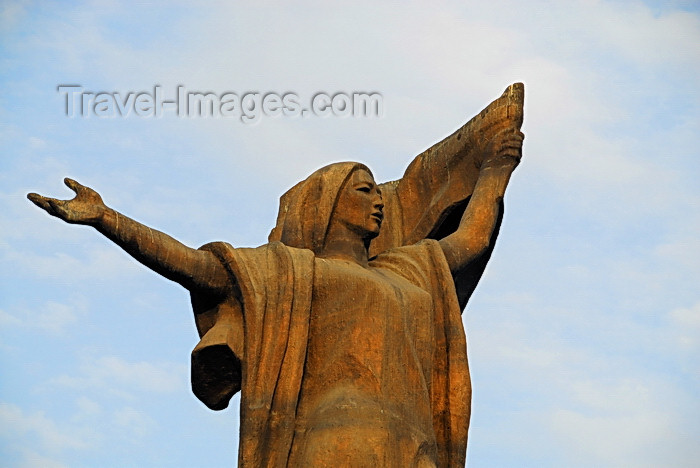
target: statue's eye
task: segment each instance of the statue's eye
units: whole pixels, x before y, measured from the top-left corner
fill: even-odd
[[[358,187],[357,190],[360,191],[368,193],[370,192],[370,188],[366,186],[361,186],[363,187]]]

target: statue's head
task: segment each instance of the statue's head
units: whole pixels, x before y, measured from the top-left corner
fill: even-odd
[[[381,193],[371,173],[367,168],[357,167],[350,174],[339,191],[329,225],[329,231],[338,232],[332,227],[340,227],[341,232],[346,230],[356,234],[364,240],[368,241],[378,236],[383,218],[383,202]]]
[[[377,236],[381,225],[383,205],[380,192],[369,169],[361,163],[343,162],[326,166],[312,173],[308,178],[294,186],[282,196],[276,225],[268,237],[269,241],[280,241],[291,247],[310,249],[317,254],[323,249],[331,223],[340,223],[368,240]]]

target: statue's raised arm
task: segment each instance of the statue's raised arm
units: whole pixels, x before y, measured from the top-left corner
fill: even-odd
[[[74,180],[66,178],[64,183],[76,193],[76,197],[67,201],[45,197],[35,193],[28,194],[29,200],[49,214],[63,220],[68,223],[92,226],[148,268],[192,291],[204,291],[223,294],[231,287],[231,280],[225,269],[211,252],[191,248],[163,233],[142,224],[106,206],[101,197],[95,190],[80,184]]]
[[[481,165],[476,185],[456,231],[439,240],[451,271],[455,277],[466,270],[488,252],[494,240],[494,232],[501,218],[503,196],[512,172],[519,163],[522,153],[522,144],[524,136],[521,132],[505,131],[493,140],[494,149],[489,149],[485,159]]]
[[[385,205],[384,210],[385,218],[381,233],[370,245],[370,255],[374,256],[393,247],[412,244],[427,238],[440,240],[455,232],[459,226],[482,173],[481,168],[485,159],[494,156],[505,136],[518,134],[523,123],[524,87],[523,83],[514,83],[506,88],[502,95],[453,133],[416,156],[409,165],[401,179],[381,184]],[[499,210],[486,251],[454,275],[459,302],[463,309],[481,277],[494,246],[503,212]]]

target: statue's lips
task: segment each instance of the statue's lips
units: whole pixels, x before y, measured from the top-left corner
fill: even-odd
[[[383,213],[381,212],[374,212],[376,213],[372,213],[370,216],[374,218],[381,223],[383,219]]]

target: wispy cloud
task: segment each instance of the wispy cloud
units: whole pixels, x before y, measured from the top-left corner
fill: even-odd
[[[85,315],[86,308],[84,299],[76,296],[71,304],[64,304],[52,301],[45,302],[32,310],[22,307],[11,312],[0,310],[0,327],[14,329],[15,332],[22,328],[29,330],[37,330],[52,335],[64,335],[67,328],[75,324],[80,317]]]
[[[114,394],[120,394],[127,397],[134,391],[143,391],[159,393],[169,393],[179,391],[186,391],[182,377],[186,373],[184,364],[140,362],[129,362],[114,356],[105,356],[98,358],[88,358],[81,365],[77,375],[63,375],[52,379],[48,382],[49,386],[58,385],[73,388],[94,388],[106,390]]]
[[[86,449],[89,445],[89,438],[83,433],[76,433],[57,423],[40,412],[26,412],[16,405],[5,403],[0,403],[0,426],[4,438],[9,439],[22,438],[29,434],[36,440],[41,448],[54,452],[58,452],[69,449]]]
[[[125,433],[131,434],[135,440],[142,440],[143,437],[147,437],[156,427],[155,422],[144,411],[140,411],[130,407],[125,407],[114,412],[113,416],[115,424],[123,429]]]
[[[32,451],[25,451],[22,458],[16,468],[34,468],[38,467],[47,468],[68,468],[69,465],[49,457],[44,456]]]

